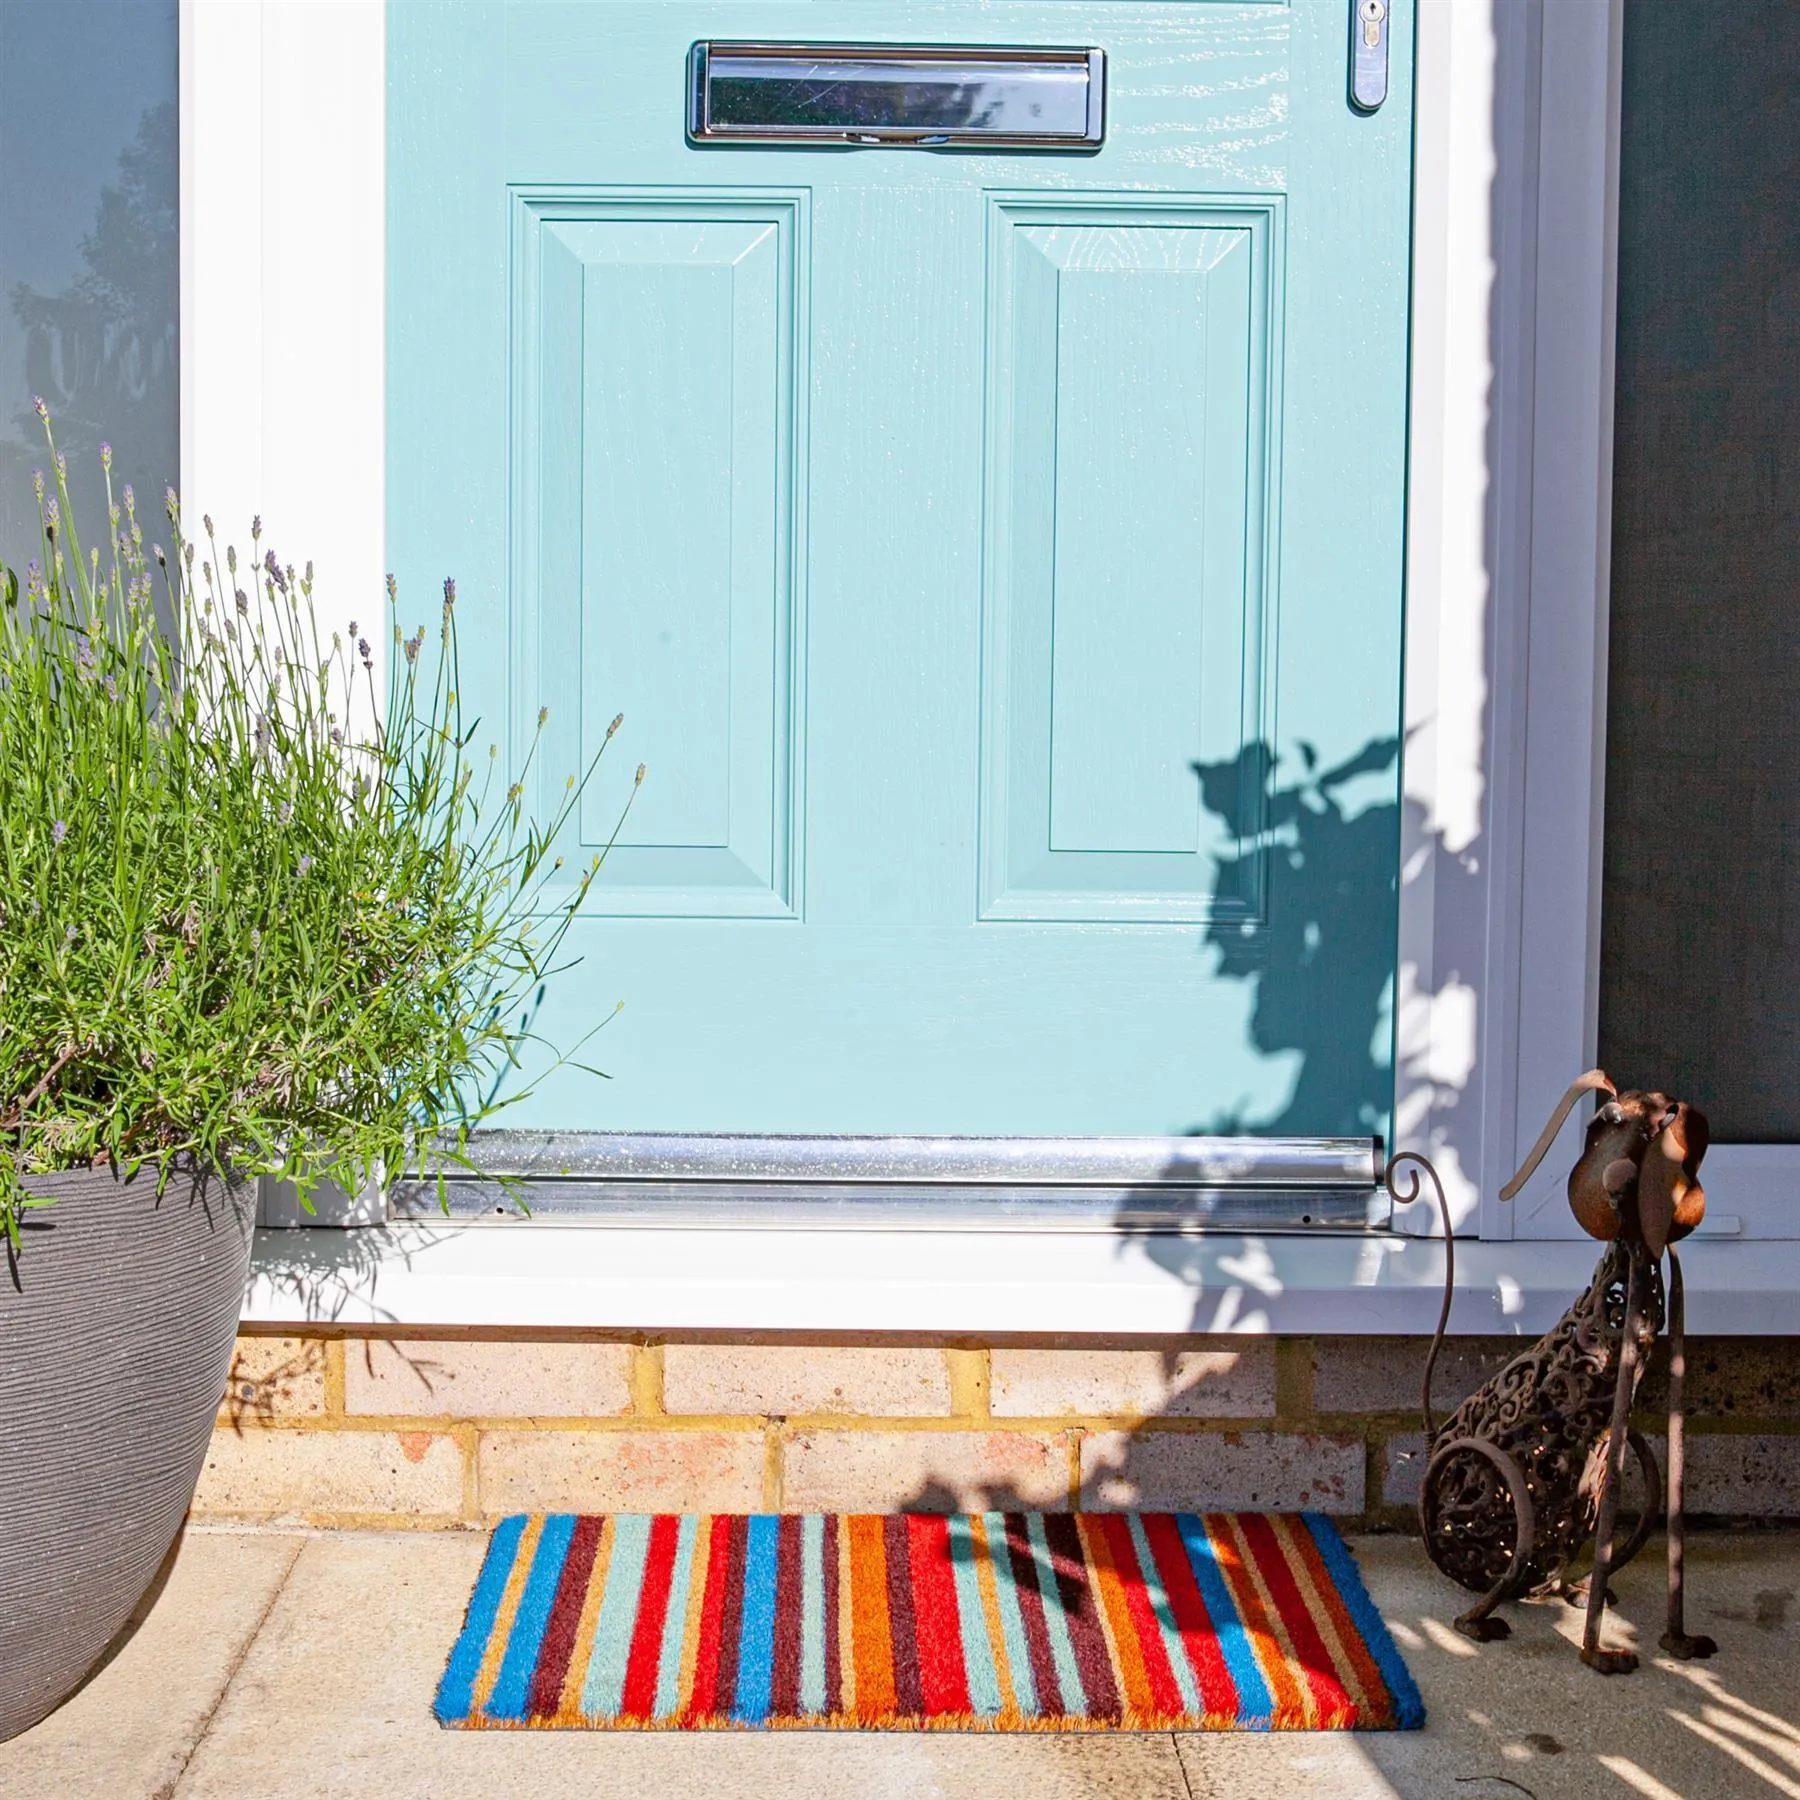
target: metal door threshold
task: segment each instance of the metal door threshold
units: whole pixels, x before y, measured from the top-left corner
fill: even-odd
[[[531,1217],[622,1226],[1011,1230],[1144,1232],[1366,1230],[1387,1226],[1390,1203],[1381,1183],[1381,1142],[1375,1138],[795,1136],[752,1134],[494,1132],[477,1136],[471,1158],[481,1170],[519,1178],[515,1193]],[[522,1217],[520,1206],[490,1181],[447,1175],[444,1191],[452,1217]],[[394,1183],[390,1206],[398,1218],[443,1216],[434,1180]]]

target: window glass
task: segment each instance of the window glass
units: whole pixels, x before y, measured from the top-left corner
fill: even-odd
[[[1696,49],[1692,8],[1646,2],[1625,8],[1617,381],[1600,1046],[1603,1063],[1621,1082],[1670,1090],[1705,1106],[1718,1139],[1740,1141],[1800,1140],[1800,330],[1800,6],[1723,6],[1706,10],[1704,48]]]
[[[113,445],[115,489],[133,483],[147,536],[162,524],[162,495],[179,471],[179,290],[176,0],[0,0],[0,559],[17,565],[36,552],[37,521],[30,474],[46,461],[33,395],[47,401],[69,466],[77,517],[90,541],[105,533],[97,449],[102,440]]]

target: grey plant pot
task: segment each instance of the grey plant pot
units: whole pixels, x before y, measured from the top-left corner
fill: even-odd
[[[177,1171],[158,1200],[155,1173],[147,1168],[127,1183],[107,1171],[68,1173],[29,1183],[56,1204],[26,1214],[21,1254],[0,1260],[0,1742],[35,1724],[72,1693],[124,1624],[166,1557],[192,1499],[226,1379],[248,1275],[256,1187]]]

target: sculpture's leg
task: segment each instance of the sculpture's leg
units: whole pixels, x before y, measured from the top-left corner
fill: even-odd
[[[1453,1621],[1458,1631],[1480,1643],[1510,1636],[1509,1623],[1489,1616],[1498,1605],[1521,1592],[1536,1539],[1530,1497],[1523,1471],[1514,1459],[1496,1445],[1480,1438],[1466,1437],[1449,1442],[1431,1457],[1420,1492],[1420,1517],[1429,1554],[1436,1537],[1436,1481],[1451,1458],[1466,1451],[1476,1453],[1494,1465],[1506,1485],[1515,1516],[1515,1547],[1505,1573],[1487,1594]]]
[[[1642,1302],[1641,1254],[1634,1248],[1628,1258],[1627,1290],[1611,1423],[1595,1539],[1594,1562],[1590,1577],[1581,1659],[1602,1674],[1629,1672],[1637,1668],[1637,1655],[1627,1651],[1606,1651],[1599,1648],[1608,1584],[1612,1569],[1613,1536],[1628,1440],[1630,1409],[1637,1381],[1639,1312]]]
[[[1674,1249],[1669,1249],[1668,1330],[1670,1348],[1669,1387],[1667,1511],[1668,1589],[1667,1629],[1660,1640],[1662,1649],[1681,1660],[1713,1656],[1718,1646],[1709,1636],[1686,1634],[1684,1614],[1685,1534],[1685,1428],[1684,1405],[1685,1359],[1685,1304],[1682,1272]]]

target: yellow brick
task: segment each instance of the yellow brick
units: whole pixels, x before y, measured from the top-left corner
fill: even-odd
[[[371,1339],[345,1345],[346,1409],[350,1414],[432,1418],[539,1417],[613,1417],[630,1411],[629,1346],[615,1343]]]
[[[1364,1506],[1365,1452],[1360,1438],[1277,1432],[1172,1432],[1096,1432],[1081,1443],[1082,1506],[1089,1510],[1142,1509],[1185,1511],[1230,1510],[1313,1510],[1331,1513],[1360,1513]]]
[[[761,1431],[692,1431],[664,1427],[652,1430],[483,1432],[478,1453],[480,1507],[489,1516],[521,1511],[759,1511],[763,1503],[764,1437]]]
[[[453,1439],[438,1434],[299,1429],[270,1429],[239,1433],[223,1426],[214,1432],[194,1504],[196,1516],[303,1521],[354,1515],[383,1514],[448,1521],[462,1510],[463,1455]]]
[[[1214,1348],[1171,1350],[1112,1350],[1092,1348],[995,1348],[991,1354],[991,1411],[995,1417],[1081,1417],[1153,1416],[1239,1418],[1272,1416],[1276,1408],[1276,1367],[1273,1341],[1253,1341]]]
[[[839,1430],[821,1429],[795,1432],[785,1448],[783,1502],[787,1510],[869,1511],[998,1509],[1060,1507],[1068,1502],[1067,1452],[1059,1435],[1016,1432]]]
[[[244,1336],[238,1339],[219,1415],[239,1426],[322,1414],[325,1409],[325,1344],[316,1338]]]
[[[667,1413],[764,1416],[844,1414],[868,1417],[946,1416],[950,1405],[949,1379],[943,1353],[935,1348],[671,1344],[663,1349],[663,1401]]]

